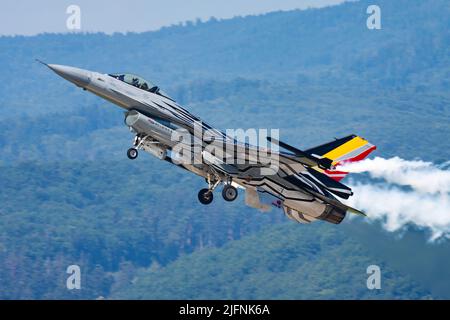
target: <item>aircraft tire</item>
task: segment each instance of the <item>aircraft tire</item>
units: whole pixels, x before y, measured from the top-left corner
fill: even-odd
[[[208,189],[201,189],[198,194],[198,198],[200,202],[201,203],[205,205],[212,203],[213,199],[213,193]]]
[[[222,191],[222,195],[225,201],[231,202],[234,201],[237,197],[238,196],[238,192],[236,188],[233,186],[229,185],[225,185]]]
[[[131,149],[128,149],[127,153],[127,157],[132,160],[135,160],[138,156],[138,150],[134,148],[129,148]]]

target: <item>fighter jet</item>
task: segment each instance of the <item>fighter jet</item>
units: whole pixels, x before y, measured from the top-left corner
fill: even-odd
[[[223,132],[212,127],[180,105],[156,85],[136,75],[125,73],[104,74],[68,66],[42,63],[63,78],[81,88],[115,104],[125,110],[125,123],[135,135],[132,145],[127,152],[128,159],[136,159],[140,150],[146,151],[161,160],[166,161],[204,178],[208,186],[198,192],[198,200],[206,206],[213,201],[215,189],[223,184],[222,195],[226,201],[234,201],[238,195],[238,189],[245,189],[245,203],[249,206],[264,211],[270,210],[274,206],[282,209],[288,218],[301,223],[309,223],[316,220],[322,220],[335,224],[341,223],[348,212],[364,215],[364,213],[343,203],[339,199],[347,199],[354,194],[351,189],[340,182],[348,173],[335,169],[339,164],[363,160],[377,147],[357,135],[350,135],[306,150],[302,150],[282,142],[274,137],[267,137],[271,148],[264,148],[239,141]]]

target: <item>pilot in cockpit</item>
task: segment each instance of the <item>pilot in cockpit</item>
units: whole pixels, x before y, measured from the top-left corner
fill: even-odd
[[[137,78],[132,78],[132,83],[130,83],[134,86],[139,88],[139,79]]]

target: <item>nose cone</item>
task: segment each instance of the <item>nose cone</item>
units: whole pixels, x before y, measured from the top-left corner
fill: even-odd
[[[48,67],[60,76],[69,81],[80,87],[84,88],[90,83],[91,79],[91,72],[89,71],[73,67],[60,65],[49,64]]]

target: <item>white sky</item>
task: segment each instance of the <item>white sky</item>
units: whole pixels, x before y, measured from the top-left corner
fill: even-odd
[[[281,10],[302,9],[310,7],[321,7],[341,3],[347,0],[163,0],[159,1],[151,0],[0,0],[0,35],[33,35],[45,32],[68,32],[66,21],[69,16],[66,12],[67,7],[72,4],[77,5],[81,8],[81,32],[94,32],[99,31],[107,33],[132,31],[139,32],[159,29],[161,27],[198,18],[206,20],[213,16],[220,19]]]

